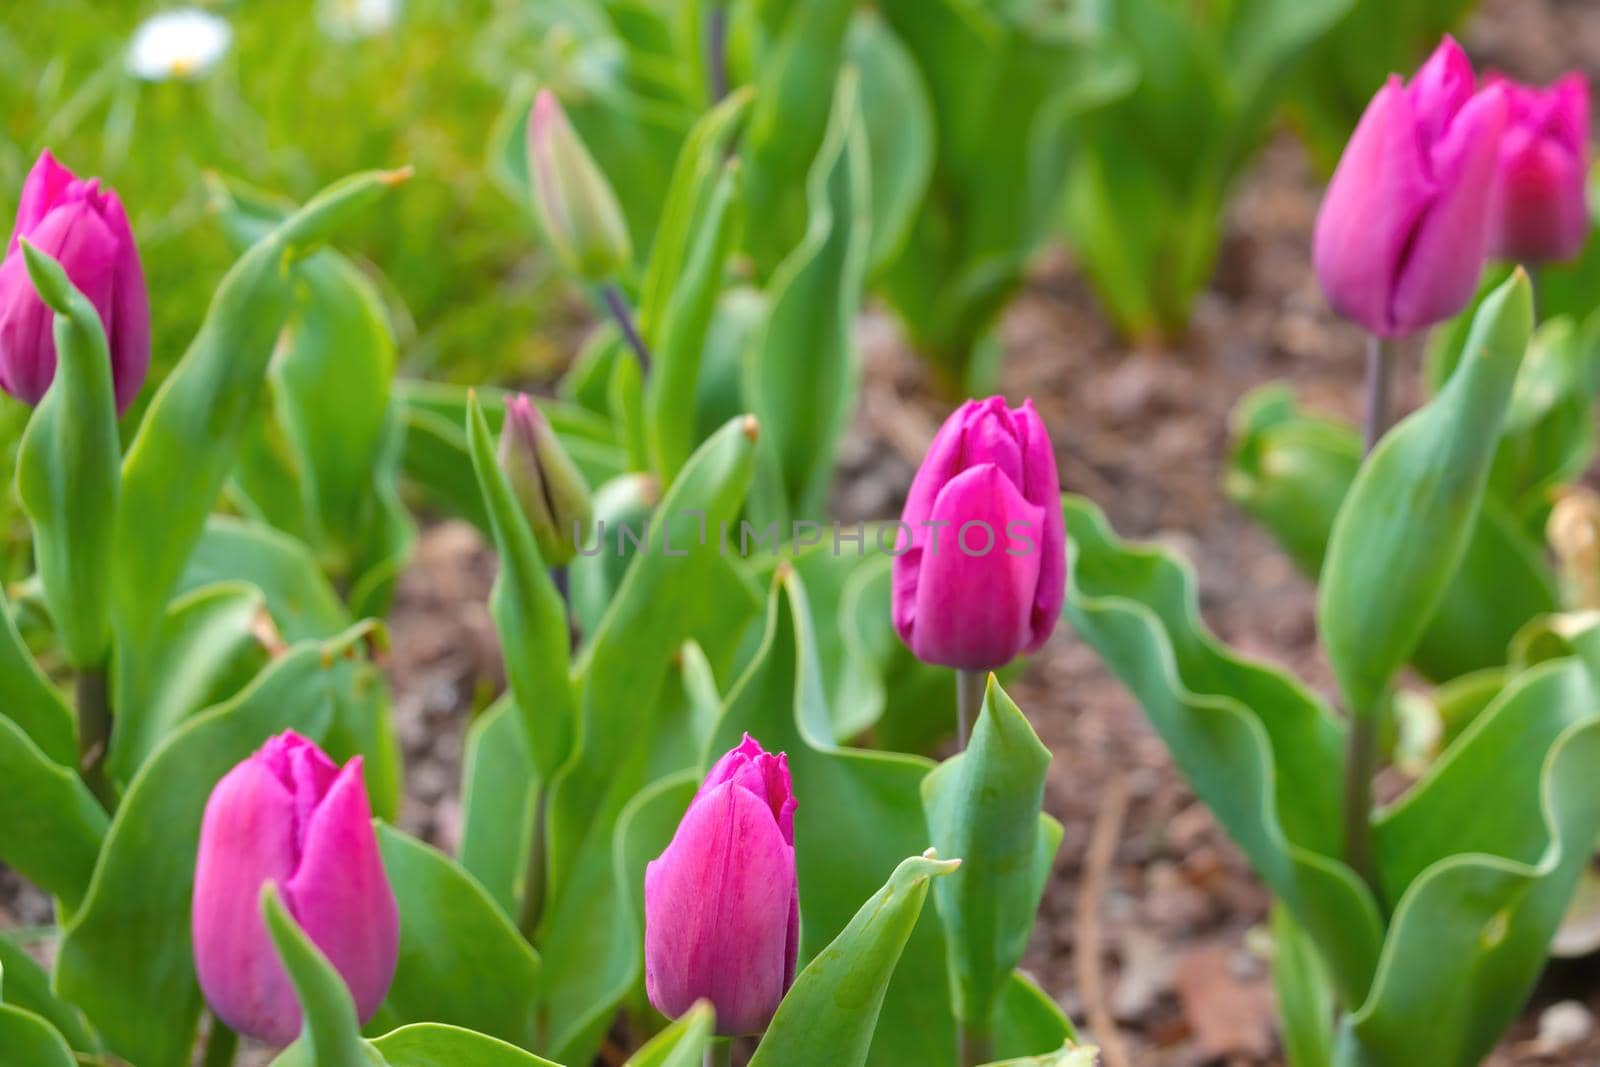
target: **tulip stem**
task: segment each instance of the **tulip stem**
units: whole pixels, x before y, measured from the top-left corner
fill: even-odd
[[[93,794],[109,812],[117,805],[115,795],[105,774],[104,763],[109,745],[111,729],[111,715],[107,672],[104,666],[79,671],[75,684],[75,700],[77,712],[81,778]]]
[[[638,359],[642,374],[648,377],[652,364],[651,355],[642,337],[639,333],[626,297],[618,286],[613,282],[603,286],[601,290],[602,299],[622,334],[624,339]]]
[[[1394,342],[1372,335],[1368,339],[1366,370],[1366,392],[1363,431],[1364,454],[1371,452],[1388,428],[1390,419],[1392,371],[1395,360]]]
[[[967,749],[971,729],[981,708],[987,681],[987,672],[979,671],[958,670],[956,674],[957,688],[957,738],[958,752]]]
[[[994,1058],[994,1041],[992,1031],[969,1029],[967,1025],[958,1021],[958,1041],[959,1067],[977,1067],[990,1063]]]
[[[705,1048],[703,1056],[703,1067],[731,1067],[732,1057],[732,1044],[730,1040],[722,1038],[713,1038]]]
[[[238,1044],[238,1035],[213,1015],[203,1063],[203,1067],[229,1067],[233,1064]]]
[[[547,845],[545,831],[547,818],[548,792],[541,782],[537,787],[531,828],[521,904],[517,926],[531,946],[536,944],[536,933],[542,917],[545,902]]]
[[[726,55],[727,11],[724,3],[715,0],[707,13],[706,36],[707,63],[710,101],[714,106],[727,95],[728,79]]]

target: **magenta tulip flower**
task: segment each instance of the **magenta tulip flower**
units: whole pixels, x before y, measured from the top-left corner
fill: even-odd
[[[1314,262],[1317,276],[1334,309],[1381,338],[1401,337],[1457,314],[1472,300],[1488,253],[1490,213],[1500,141],[1507,114],[1506,90],[1496,85],[1475,93],[1475,75],[1467,56],[1453,39],[1447,37],[1408,86],[1394,75],[1372,100],[1348,143],[1319,210],[1314,235]]]
[[[698,999],[708,999],[715,1007],[717,1032],[726,1036],[758,1032],[766,1028],[793,979],[798,951],[799,907],[793,836],[794,797],[785,754],[768,754],[747,734],[739,745],[722,757],[707,775],[667,848],[645,868],[645,971],[647,995],[654,1006],[668,1017],[682,1016]]]
[[[345,981],[363,1022],[371,1017],[384,999],[396,968],[399,912],[379,854],[359,756],[340,769],[312,742],[290,731],[274,738],[221,779],[208,800],[201,831],[193,899],[192,928],[196,968],[202,991],[215,1014],[232,1029],[281,1048],[294,1040],[301,1028],[301,1010],[259,911],[262,886],[269,881],[277,883],[288,910]]]
[[[1038,650],[1054,630],[1064,598],[1066,555],[1059,486],[1052,444],[1031,400],[1012,410],[1000,396],[981,401],[969,400],[947,419],[934,439],[912,483],[903,513],[893,575],[893,622],[901,638],[921,661],[969,671],[993,671],[1022,653]]]
[[[115,191],[100,186],[98,179],[80,180],[46,150],[41,154],[24,183],[15,224],[0,271],[0,389],[30,405],[39,403],[54,377],[56,362],[52,313],[33,289],[19,244],[23,238],[60,262],[70,280],[95,306],[107,336],[118,414],[126,412],[145,380],[150,360],[150,316],[147,290],[139,255],[126,215]]]
[[[1577,256],[1588,239],[1590,223],[1586,191],[1589,165],[1590,97],[1587,78],[1573,72],[1546,90],[1503,80],[1509,105],[1508,124],[1500,146],[1497,186],[1492,209],[1491,252],[1499,258],[1524,262],[1561,261]]]

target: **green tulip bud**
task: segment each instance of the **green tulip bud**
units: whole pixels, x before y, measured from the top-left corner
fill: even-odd
[[[612,187],[574,130],[554,94],[547,90],[539,91],[530,114],[527,132],[527,156],[533,191],[533,206],[546,235],[567,268],[589,282],[612,281],[631,262],[632,250],[626,223]]]
[[[519,394],[508,400],[498,457],[547,566],[566,566],[590,530],[592,512],[589,487],[542,414],[526,395]]]

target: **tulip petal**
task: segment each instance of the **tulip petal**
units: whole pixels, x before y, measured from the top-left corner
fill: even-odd
[[[268,880],[282,884],[294,873],[296,856],[293,838],[293,797],[278,778],[257,759],[249,759],[229,772],[213,790],[203,818],[196,868],[191,926],[198,980],[211,1009],[232,1029],[277,1046],[288,1045],[299,1032],[299,1008],[292,986],[279,963],[258,908],[259,888]]]
[[[104,220],[114,242],[115,258],[113,263],[112,298],[108,322],[108,334],[116,404],[119,415],[126,412],[141,389],[148,374],[151,348],[151,327],[148,291],[136,242],[121,202],[115,193],[108,190],[104,196]]]
[[[1025,479],[1020,483],[1025,500],[1042,509],[1043,528],[1024,531],[1034,540],[1039,557],[1039,572],[1031,616],[1032,635],[1023,651],[1033,653],[1047,641],[1059,621],[1065,596],[1066,564],[1067,549],[1061,500],[1061,490],[1053,446],[1046,429],[1031,400],[1027,398],[1019,412],[1017,421],[1023,441]]]
[[[26,177],[20,196],[14,228],[7,247],[7,257],[18,252],[20,238],[28,235],[65,196],[69,187],[77,180],[72,171],[59,163],[48,149],[44,149]]]
[[[893,624],[903,640],[909,640],[917,578],[921,563],[921,547],[928,535],[922,524],[931,517],[939,491],[960,471],[966,423],[978,408],[977,401],[968,400],[947,418],[938,431],[913,479],[902,514],[902,523],[893,563],[892,582],[893,589],[892,604]]]
[[[988,463],[993,464],[1016,485],[1020,486],[1024,483],[1023,451],[1019,436],[1023,433],[1003,397],[996,396],[983,401],[965,424],[960,465],[964,469]]]
[[[283,887],[287,904],[302,928],[344,979],[349,988],[362,1022],[368,1021],[385,998],[396,967],[399,929],[397,905],[382,864],[362,773],[362,760],[357,756],[344,767],[312,815],[306,827],[299,867]]]
[[[792,979],[797,915],[794,851],[781,834],[765,801],[728,781],[692,803],[666,851],[645,869],[646,988],[652,1004],[665,1014],[676,1018],[701,997],[710,999],[715,1007],[719,1034],[755,1033],[766,1025]]]
[[[1012,660],[1031,640],[1033,605],[1041,571],[1040,545],[1025,548],[1008,539],[1009,524],[1014,520],[1033,530],[1044,529],[1045,510],[1027,501],[997,467],[988,464],[963,471],[944,487],[935,503],[932,521],[948,523],[921,553],[909,642],[914,653],[923,661],[968,670],[993,670]]]

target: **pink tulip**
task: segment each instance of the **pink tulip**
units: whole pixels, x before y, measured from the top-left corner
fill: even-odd
[[[80,180],[46,150],[41,154],[24,183],[15,224],[0,271],[0,389],[29,404],[39,403],[54,377],[56,362],[52,312],[38,297],[29,278],[20,246],[22,237],[60,262],[71,281],[95,306],[107,335],[118,414],[126,412],[144,382],[150,360],[150,315],[146,285],[135,240],[117,193],[100,186],[98,179]]]
[[[768,754],[747,734],[739,745],[722,757],[707,775],[666,850],[645,868],[645,942],[646,988],[651,1003],[665,1015],[677,1018],[703,997],[714,1004],[718,1034],[729,1035],[759,1032],[767,1026],[793,979],[798,951],[799,903],[793,839],[794,798],[785,754]]]
[[[1589,161],[1589,87],[1585,76],[1573,72],[1546,90],[1503,80],[1509,106],[1508,125],[1500,146],[1498,183],[1492,209],[1491,250],[1498,258],[1527,262],[1567,260],[1579,254],[1588,239],[1590,224],[1586,193]]]
[[[1345,149],[1320,208],[1313,237],[1316,275],[1334,309],[1382,338],[1400,337],[1455,315],[1472,300],[1488,253],[1490,209],[1500,140],[1507,116],[1506,90],[1495,85],[1475,94],[1475,75],[1466,54],[1448,36],[1407,86],[1395,75],[1372,100]]]
[[[314,743],[290,731],[276,737],[222,778],[208,800],[201,831],[193,899],[192,932],[199,983],[212,1010],[232,1029],[281,1048],[295,1039],[301,1029],[301,1013],[293,988],[280,963],[259,910],[262,885],[275,882],[290,913],[346,982],[363,1022],[372,1016],[386,995],[396,967],[398,947],[398,909],[380,858],[359,756],[340,769]]]
[[[969,400],[947,419],[934,439],[912,483],[904,509],[893,575],[893,622],[901,638],[921,661],[972,671],[996,670],[1021,653],[1038,650],[1054,630],[1065,594],[1065,539],[1055,458],[1049,437],[1030,400],[1011,410],[1000,396],[981,401]]]

